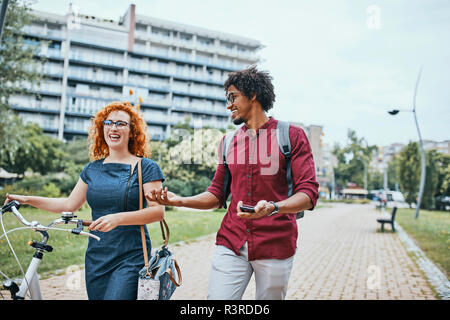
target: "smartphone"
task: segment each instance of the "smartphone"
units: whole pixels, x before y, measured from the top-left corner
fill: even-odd
[[[255,211],[254,206],[246,205],[245,204],[240,206],[240,210],[244,212],[249,212],[254,213]]]

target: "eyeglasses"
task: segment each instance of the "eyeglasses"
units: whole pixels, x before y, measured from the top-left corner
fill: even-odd
[[[228,92],[226,96],[227,102],[228,105],[234,103],[236,97],[236,93],[238,92],[232,91],[230,92]]]
[[[129,125],[126,121],[120,120],[116,121],[108,120],[104,120],[103,123],[104,126],[109,127],[113,127],[111,126],[116,125],[116,128],[119,129],[123,129]]]

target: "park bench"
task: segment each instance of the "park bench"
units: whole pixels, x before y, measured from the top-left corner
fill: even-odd
[[[390,218],[378,218],[377,221],[379,223],[381,223],[381,231],[384,232],[384,224],[386,223],[391,224],[392,228],[392,231],[395,232],[395,225],[394,227],[395,221],[395,217],[397,209],[397,207],[393,207],[392,213]]]

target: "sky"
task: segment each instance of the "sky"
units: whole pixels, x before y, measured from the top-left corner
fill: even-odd
[[[358,137],[365,139],[368,144],[382,146],[419,140],[413,112],[403,111],[393,117],[386,112],[394,108],[413,110],[414,91],[418,75],[422,69],[415,102],[417,117],[422,138],[437,141],[450,140],[450,0],[387,0],[383,1],[347,0],[338,1],[326,0],[282,0],[276,1],[258,0],[113,0],[71,0],[81,13],[117,20],[124,14],[131,3],[135,3],[137,14],[163,19],[243,36],[260,41],[264,47],[258,52],[261,59],[258,68],[269,72],[273,77],[276,99],[271,115],[278,119],[323,127],[323,141],[331,146],[338,143],[342,146],[347,144],[347,133],[349,129],[355,130]],[[62,14],[66,14],[70,0],[37,0],[32,9]]]

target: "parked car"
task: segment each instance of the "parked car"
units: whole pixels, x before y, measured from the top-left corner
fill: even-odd
[[[444,211],[450,210],[450,196],[446,196],[443,195],[435,197],[435,205],[437,210],[446,210]]]
[[[402,193],[398,191],[393,191],[375,190],[371,190],[368,195],[367,197],[371,200],[374,205],[379,206],[383,203],[386,202],[386,207],[387,207],[391,208],[395,206],[398,208],[409,208],[409,206],[406,202],[404,197]]]
[[[388,191],[386,192],[387,196],[387,207],[392,208],[392,207],[403,208],[409,208],[408,202],[407,204],[402,193],[398,191]]]

